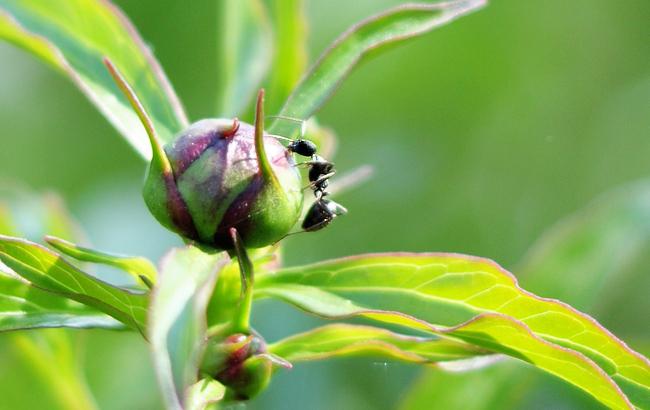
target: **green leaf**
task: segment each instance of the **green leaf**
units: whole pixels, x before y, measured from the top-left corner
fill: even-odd
[[[492,353],[462,342],[439,338],[406,336],[375,327],[344,324],[334,324],[317,328],[310,331],[292,336],[272,344],[268,348],[269,352],[279,356],[290,362],[320,360],[334,357],[357,356],[373,356],[423,364],[460,360]]]
[[[120,329],[123,325],[109,316],[89,307],[35,287],[18,278],[0,273],[0,332],[5,331],[25,329],[66,327],[73,328],[97,328]]]
[[[203,410],[212,404],[219,402],[224,398],[226,390],[222,384],[211,378],[205,378],[190,386],[187,392],[186,406],[186,410]]]
[[[267,89],[267,99],[266,104],[268,113],[277,113],[285,101],[304,73],[307,61],[307,46],[306,42],[307,36],[306,19],[303,0],[277,0],[270,3],[270,13],[275,35],[275,52],[269,81]],[[330,157],[324,153],[324,157]]]
[[[178,99],[159,64],[125,15],[107,0],[0,0],[0,37],[32,53],[70,78],[145,159],[151,159],[151,151],[145,131],[129,103],[113,82],[102,62],[103,57],[108,57],[120,70],[134,89],[153,121],[158,134],[166,141],[170,141],[174,134],[187,126],[187,119]]]
[[[540,298],[520,289],[514,277],[492,261],[455,254],[379,254],[340,259],[259,276],[256,288],[259,297],[271,296],[283,299],[307,311],[329,318],[357,316],[460,338],[464,341],[530,362],[580,387],[608,405],[623,407],[626,401],[613,380],[637,403],[646,403],[650,394],[650,365],[647,359],[630,349],[591,318],[558,301]],[[597,379],[601,380],[598,389],[594,388]],[[551,362],[543,361],[544,357],[550,358]]]
[[[518,269],[527,287],[541,294],[570,302],[574,306],[584,309],[591,308],[597,301],[600,305],[608,295],[608,289],[633,261],[647,256],[650,249],[650,181],[643,181],[624,186],[607,193],[583,209],[557,223],[554,227],[545,232],[529,251]]]
[[[159,281],[153,291],[150,318],[149,337],[154,355],[154,364],[167,406],[171,409],[181,409],[186,402],[185,392],[188,387],[197,382],[198,364],[203,347],[206,329],[206,311],[208,300],[212,292],[218,273],[230,260],[225,253],[207,254],[197,248],[189,247],[173,249],[164,259]]]
[[[141,257],[122,256],[110,254],[79,246],[67,241],[51,236],[46,236],[45,241],[54,248],[62,253],[79,261],[102,264],[115,267],[128,273],[135,279],[150,288],[157,281],[157,271],[152,262],[145,258]]]
[[[40,289],[58,294],[97,309],[111,316],[130,327],[135,329],[144,335],[146,322],[146,312],[149,299],[147,295],[135,293],[109,285],[83,272],[63,259],[55,253],[40,245],[25,240],[0,235],[0,260],[15,272]]]
[[[546,296],[557,297],[582,309],[592,310],[605,304],[610,294],[609,289],[624,280],[635,280],[635,278],[621,276],[635,266],[636,261],[643,262],[647,256],[650,246],[650,182],[646,180],[624,186],[606,193],[584,208],[561,220],[542,235],[529,251],[517,270],[526,287]],[[526,396],[525,392],[542,388],[543,378],[538,374],[533,374],[518,366],[512,366],[492,372],[480,388],[486,392],[482,397],[492,397],[492,400],[477,400],[471,409],[505,408],[504,402],[509,402],[509,408],[520,408]],[[450,373],[430,372],[422,377],[405,397],[404,408],[427,408],[434,397],[444,407],[455,407],[451,403],[467,403],[467,390],[476,389],[483,374],[462,379]],[[584,406],[579,403],[567,403],[568,407],[576,408]],[[452,384],[458,387],[439,389],[435,386],[451,386]],[[513,380],[519,383],[513,387]]]
[[[220,34],[221,43],[218,64],[219,69],[218,82],[218,112],[220,117],[233,117],[241,114],[258,90],[270,66],[271,56],[273,46],[271,26],[264,5],[258,0],[224,0],[219,3],[220,23],[216,26]]]
[[[83,374],[79,351],[80,346],[78,341],[73,341],[70,334],[59,329],[41,329],[40,331],[24,332],[15,332],[10,335],[15,355],[24,361],[24,366],[44,381],[49,391],[49,395],[45,396],[38,395],[48,408],[56,408],[72,410],[94,410],[99,408],[92,395]]]
[[[486,0],[456,0],[447,2],[432,4],[421,3],[401,5],[366,20],[352,27],[336,40],[329,49],[325,51],[292,93],[278,115],[303,119],[308,119],[321,107],[352,69],[372,52],[376,52],[388,45],[403,41],[426,33],[459,17],[476,10],[485,5]],[[283,121],[276,121],[270,128],[271,133],[283,135],[288,134]]]

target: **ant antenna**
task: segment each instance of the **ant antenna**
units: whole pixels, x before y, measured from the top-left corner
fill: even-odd
[[[306,133],[307,124],[306,120],[293,117],[278,115],[268,115],[267,118],[281,119],[284,120],[292,122],[301,124],[300,133],[300,138],[303,138]]]
[[[288,141],[294,141],[293,139],[286,137],[274,134],[266,134],[266,136],[269,136],[278,139]]]

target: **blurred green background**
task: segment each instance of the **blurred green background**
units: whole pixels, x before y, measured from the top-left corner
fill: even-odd
[[[650,3],[646,0],[550,0],[534,2],[495,0],[485,9],[430,34],[382,54],[354,72],[319,115],[321,122],[334,128],[339,137],[337,168],[342,171],[367,163],[375,167],[374,179],[338,198],[351,212],[324,231],[287,238],[284,257],[288,265],[365,252],[390,251],[451,251],[490,257],[511,270],[546,228],[610,188],[648,176],[650,167]],[[58,190],[87,231],[96,248],[157,258],[179,240],[152,221],[138,193],[146,166],[72,84],[22,51],[0,42],[0,179],[19,182],[37,190]],[[121,0],[117,2],[152,46],[193,120],[214,115],[217,62],[216,37],[228,34],[219,30],[215,1]],[[366,359],[354,359],[299,365],[290,372],[280,372],[267,392],[247,406],[253,409],[298,409],[471,408],[467,402],[404,401],[421,368]],[[161,406],[146,346],[136,334],[90,331],[78,336],[90,386],[102,409],[155,409]],[[499,394],[487,392],[492,373],[525,366],[508,362],[474,374],[453,376],[458,395],[484,404],[498,396],[492,408],[592,408],[598,405],[578,391],[528,368],[516,374],[542,381],[530,390],[501,386]],[[384,0],[306,1],[311,62],[346,27],[362,18],[401,2]],[[0,338],[0,409],[57,408],[32,369],[17,355],[5,333]],[[648,352],[648,312],[628,308],[626,301],[648,296],[648,280],[622,282],[608,308],[591,313],[635,349]],[[256,328],[271,341],[319,322],[279,304],[266,302],[254,312]],[[629,267],[637,278],[649,277],[646,263]],[[426,379],[435,384],[436,374]]]

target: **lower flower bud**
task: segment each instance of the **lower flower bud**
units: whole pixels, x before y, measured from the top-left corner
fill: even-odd
[[[210,375],[230,389],[237,400],[247,400],[255,396],[267,386],[270,380],[273,368],[273,362],[265,354],[267,346],[261,337],[254,335],[235,334],[221,341],[212,340],[208,342],[201,367],[201,371]]]

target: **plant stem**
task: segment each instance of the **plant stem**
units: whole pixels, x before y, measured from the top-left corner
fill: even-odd
[[[235,228],[231,228],[230,233],[233,243],[239,266],[241,279],[241,293],[240,302],[233,321],[234,333],[250,334],[250,318],[253,296],[254,272],[254,267],[240,237]]]

